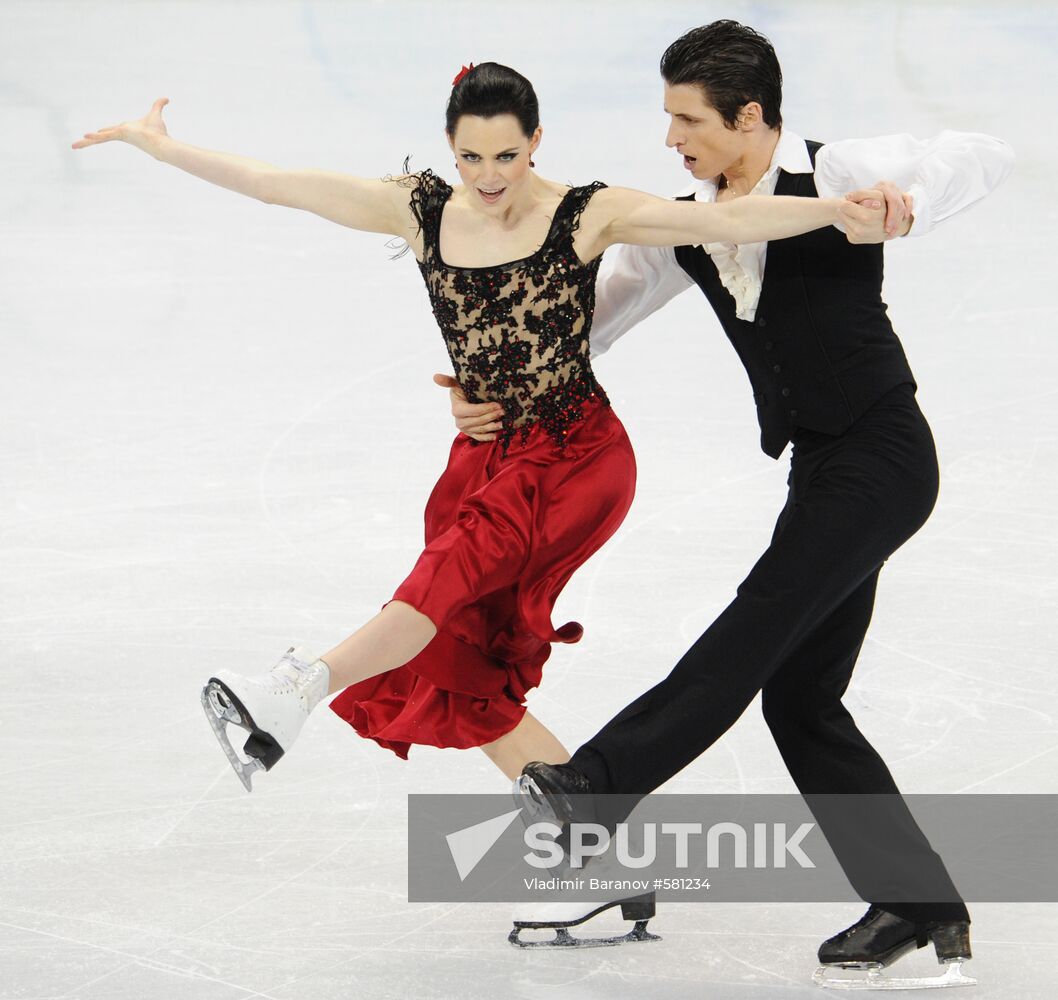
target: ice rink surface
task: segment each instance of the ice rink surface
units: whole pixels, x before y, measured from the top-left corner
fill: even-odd
[[[765,31],[784,65],[786,125],[817,140],[952,128],[1003,136],[1019,154],[1014,176],[990,199],[925,238],[888,247],[886,294],[940,449],[942,493],[930,523],[887,564],[872,627],[846,701],[907,792],[1056,792],[1058,391],[1051,177],[1058,8],[1044,3],[290,3],[0,2],[0,676],[0,1000],[337,1000],[341,998],[789,998],[821,995],[810,983],[817,943],[859,917],[861,905],[662,905],[652,926],[662,943],[575,953],[519,953],[505,943],[510,907],[406,902],[406,793],[506,791],[507,783],[481,753],[416,749],[406,763],[359,738],[330,711],[316,712],[291,755],[247,796],[220,753],[198,705],[199,687],[217,666],[259,674],[296,642],[324,651],[374,614],[412,567],[422,543],[422,509],[454,436],[446,395],[430,378],[451,368],[412,257],[392,262],[384,240],[207,185],[120,143],[71,151],[82,132],[145,114],[154,98],[168,95],[167,128],[177,139],[274,163],[380,176],[411,162],[457,179],[441,130],[450,81],[463,62],[497,59],[535,81],[545,130],[537,171],[561,182],[605,181],[671,195],[689,180],[665,139],[658,55],[683,29],[728,15]],[[760,453],[748,381],[702,297],[691,291],[627,336],[595,365],[638,451],[638,497],[624,526],[563,591],[554,618],[586,625],[582,643],[556,649],[529,706],[572,747],[665,673],[727,602],[767,541],[784,496],[787,466]],[[1053,997],[1058,906],[972,905],[978,1000]],[[664,788],[672,792],[793,791],[755,704],[719,744]],[[922,951],[900,970],[938,968]]]

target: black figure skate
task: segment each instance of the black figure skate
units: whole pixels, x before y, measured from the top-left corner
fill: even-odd
[[[812,980],[822,987],[846,990],[902,990],[976,985],[977,980],[962,973],[962,963],[971,958],[968,921],[954,921],[917,925],[873,905],[858,922],[823,943],[817,953],[821,965]],[[929,941],[933,943],[939,963],[946,967],[943,975],[932,977],[890,978],[881,971],[911,950],[924,947]],[[857,970],[866,974],[858,977],[842,977],[835,969]]]

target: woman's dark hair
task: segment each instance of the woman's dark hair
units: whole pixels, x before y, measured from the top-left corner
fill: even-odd
[[[453,88],[446,110],[446,131],[450,137],[454,135],[459,119],[465,114],[488,118],[511,113],[517,118],[525,137],[531,137],[539,125],[538,99],[529,80],[509,67],[493,62],[487,62],[474,66]]]
[[[781,101],[782,73],[774,50],[767,38],[753,29],[731,20],[719,20],[687,32],[670,45],[662,56],[660,66],[662,76],[669,85],[691,84],[701,87],[707,100],[721,116],[727,128],[735,129],[739,111],[745,104],[755,101],[761,105],[765,123],[772,128],[782,128]]]

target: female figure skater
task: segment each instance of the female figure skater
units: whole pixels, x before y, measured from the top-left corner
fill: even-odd
[[[426,547],[409,575],[377,616],[320,658],[302,647],[292,647],[269,673],[255,678],[219,669],[202,690],[203,707],[232,765],[249,792],[254,771],[270,769],[290,747],[312,709],[329,694],[341,692],[330,707],[360,733],[405,758],[411,744],[483,749],[510,779],[530,760],[564,763],[570,754],[524,707],[525,692],[537,685],[553,642],[577,642],[584,630],[574,621],[555,629],[549,615],[570,575],[618,529],[633,499],[636,461],[624,429],[591,371],[588,340],[600,254],[614,242],[662,246],[721,241],[751,243],[788,237],[833,224],[845,201],[795,197],[743,198],[728,204],[681,203],[599,183],[570,188],[535,174],[532,157],[541,142],[537,99],[530,82],[510,68],[487,62],[457,76],[447,105],[446,132],[463,185],[452,188],[429,170],[377,181],[317,170],[289,169],[184,144],[167,136],[160,97],[144,118],[87,133],[73,148],[120,139],[205,180],[268,203],[307,210],[350,228],[401,236],[415,253],[460,385],[471,402],[495,401],[504,408],[497,439],[485,445],[459,434],[425,508]],[[229,721],[249,732],[243,762],[226,737]]]

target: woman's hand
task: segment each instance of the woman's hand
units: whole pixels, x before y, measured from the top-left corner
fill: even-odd
[[[155,137],[168,135],[162,116],[162,109],[170,100],[164,97],[156,100],[147,115],[140,119],[104,127],[94,132],[85,133],[83,138],[72,144],[74,150],[100,143],[117,140],[126,142],[148,152],[148,146]]]
[[[495,403],[472,404],[468,402],[458,382],[451,376],[436,374],[432,377],[436,385],[449,388],[452,413],[458,430],[477,441],[490,441],[496,439],[496,433],[501,427],[500,418],[503,413],[502,407]]]

